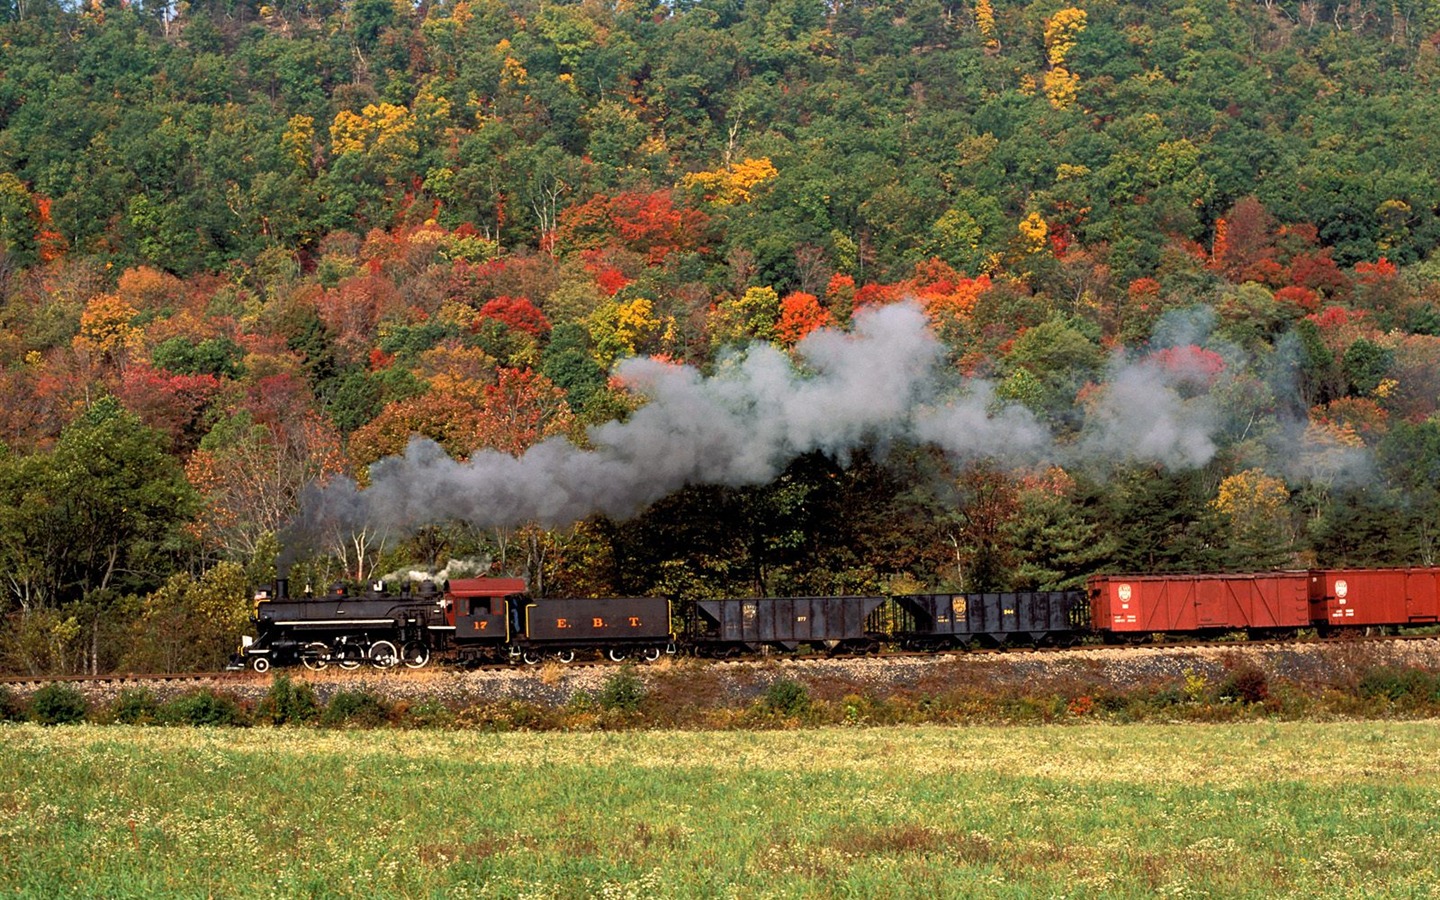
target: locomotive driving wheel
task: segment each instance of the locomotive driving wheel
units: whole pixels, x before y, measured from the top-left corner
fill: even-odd
[[[302,650],[299,657],[306,668],[318,671],[327,667],[330,651],[327,645],[322,642],[314,642],[307,644]]]
[[[364,654],[358,645],[340,644],[334,651],[334,656],[342,669],[352,670],[358,668],[364,660]]]
[[[411,640],[403,645],[401,653],[401,660],[407,668],[417,669],[426,665],[430,659],[430,650],[423,642]]]
[[[378,669],[384,669],[394,667],[399,661],[398,653],[394,644],[387,640],[380,640],[371,645],[368,654],[372,666]]]

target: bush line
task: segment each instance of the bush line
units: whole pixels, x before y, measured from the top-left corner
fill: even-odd
[[[1058,723],[1078,721],[1143,722],[1209,722],[1267,718],[1298,719],[1440,717],[1440,673],[1412,667],[1376,666],[1363,670],[1348,686],[1308,685],[1270,678],[1259,667],[1246,663],[1231,669],[1218,682],[1187,670],[1183,676],[1123,690],[1099,687],[1043,693],[965,686],[935,692],[851,693],[822,700],[811,686],[789,677],[771,680],[751,699],[706,698],[687,695],[683,678],[649,684],[630,666],[613,673],[595,693],[577,692],[562,706],[508,699],[468,705],[431,698],[415,701],[389,699],[365,686],[339,690],[324,703],[309,684],[277,672],[266,694],[256,703],[205,688],[161,701],[147,688],[128,688],[109,704],[91,704],[78,688],[61,682],[44,686],[25,701],[0,686],[0,720],[55,726],[80,723],[175,726],[366,728],[396,727],[473,729],[490,731],[634,729],[638,728],[761,729],[844,725]]]

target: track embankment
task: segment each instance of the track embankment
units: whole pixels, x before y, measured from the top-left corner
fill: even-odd
[[[680,703],[742,704],[762,695],[771,684],[784,678],[802,682],[816,699],[837,699],[850,695],[877,697],[938,695],[961,688],[1015,694],[1093,694],[1202,679],[1215,684],[1240,667],[1257,667],[1272,683],[1289,682],[1312,688],[1351,689],[1364,672],[1383,666],[1440,671],[1440,637],[1271,643],[1221,642],[1200,645],[1090,646],[1066,649],[838,657],[759,657],[735,662],[668,658],[632,669],[648,685]],[[418,702],[433,699],[452,705],[513,701],[562,706],[581,693],[596,694],[621,666],[598,662],[470,669],[434,665],[421,670],[286,670],[282,673],[309,683],[323,701],[341,690],[365,689],[392,701]],[[126,689],[145,689],[161,700],[202,689],[222,691],[244,701],[258,701],[270,688],[275,673],[261,675],[247,672],[192,675],[122,675],[63,679],[82,691],[92,703],[109,703]],[[23,699],[53,679],[3,679],[0,686]]]

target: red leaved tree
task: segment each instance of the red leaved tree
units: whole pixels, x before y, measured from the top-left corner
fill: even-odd
[[[498,370],[497,382],[484,389],[484,406],[478,419],[475,448],[489,448],[516,455],[548,437],[565,433],[574,425],[574,417],[565,399],[565,392],[544,376],[530,369],[502,369]]]
[[[118,392],[118,399],[147,425],[170,437],[172,452],[183,454],[193,450],[203,435],[204,414],[221,390],[221,383],[216,376],[208,374],[176,374],[154,368],[147,364],[136,363],[123,373]]]
[[[624,192],[611,196],[599,194],[560,213],[556,238],[561,246],[573,249],[591,249],[615,245],[643,254],[651,264],[658,264],[673,252],[696,250],[702,246],[709,219],[702,211],[676,204],[674,194],[668,190],[648,193]]]
[[[479,318],[495,320],[513,329],[538,338],[550,331],[551,325],[544,313],[526,298],[503,295],[485,303],[479,310]]]
[[[425,394],[391,402],[372,420],[354,431],[350,438],[348,452],[351,464],[362,472],[371,464],[385,457],[400,454],[413,437],[422,436],[435,441],[454,457],[463,457],[475,448],[481,414],[472,397],[454,392],[433,390]]]
[[[833,319],[830,312],[822,306],[814,295],[797,291],[789,294],[781,300],[781,314],[775,329],[777,339],[785,346],[792,346],[816,329],[832,324]]]

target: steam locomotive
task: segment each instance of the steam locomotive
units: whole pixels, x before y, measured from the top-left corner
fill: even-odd
[[[768,652],[875,653],[885,645],[925,651],[1013,645],[1069,645],[1083,641],[1134,642],[1160,635],[1199,636],[1240,632],[1259,637],[1281,636],[1312,628],[1321,635],[1364,629],[1394,629],[1440,623],[1440,568],[1329,569],[1243,574],[1094,576],[1078,591],[822,597],[723,598],[676,602],[656,597],[530,599],[521,578],[452,579],[443,588],[430,581],[391,595],[380,582],[357,594],[339,585],[326,595],[291,597],[285,578],[256,593],[255,635],[245,637],[231,666],[265,672],[273,666],[419,668],[440,657],[458,663],[572,661],[581,655],[652,661],[676,652],[719,658]]]

